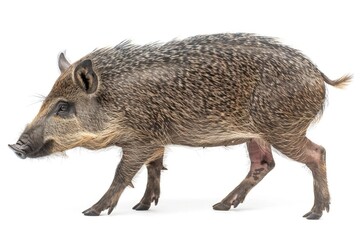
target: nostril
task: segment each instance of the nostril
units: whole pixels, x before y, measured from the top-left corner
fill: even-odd
[[[16,152],[15,150],[15,154],[22,159],[25,159],[26,157],[26,155],[22,152]]]

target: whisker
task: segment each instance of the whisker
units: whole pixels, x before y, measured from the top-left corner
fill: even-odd
[[[36,99],[36,100],[30,103],[30,105],[34,105],[40,103],[42,103],[45,99],[47,97],[41,94],[36,94],[32,96],[32,97]]]

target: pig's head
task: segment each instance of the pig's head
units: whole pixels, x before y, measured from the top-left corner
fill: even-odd
[[[51,91],[44,101],[39,112],[32,122],[29,124],[21,135],[17,143],[9,146],[20,158],[24,158],[29,157],[34,158],[48,155],[53,153],[60,152],[76,147],[83,147],[91,149],[97,149],[105,147],[110,144],[111,140],[106,125],[105,114],[103,114],[101,105],[97,98],[97,92],[99,91],[100,83],[99,75],[93,65],[92,61],[88,59],[82,60],[72,65],[67,61],[63,53],[61,53],[58,60],[61,75],[55,83]]]

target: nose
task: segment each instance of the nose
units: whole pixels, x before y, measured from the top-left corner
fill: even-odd
[[[23,149],[23,145],[18,142],[19,143],[13,144],[9,144],[8,146],[14,151],[16,155],[22,159],[25,159],[27,156],[24,150]]]

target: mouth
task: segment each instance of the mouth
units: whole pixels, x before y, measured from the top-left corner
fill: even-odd
[[[51,150],[53,143],[51,140],[46,142],[41,146],[37,148],[32,147],[30,144],[26,144],[22,141],[20,139],[17,143],[8,145],[14,152],[18,157],[22,159],[26,159],[27,157],[32,158],[42,157],[51,154]]]
[[[8,144],[8,145],[14,152],[18,157],[22,159],[26,159],[27,156],[24,150],[22,150],[20,145],[18,144]]]

